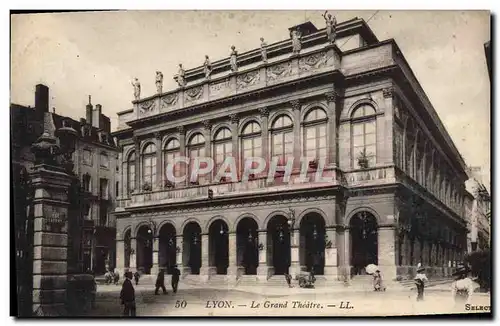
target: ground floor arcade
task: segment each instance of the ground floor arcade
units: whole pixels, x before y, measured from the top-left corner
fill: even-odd
[[[206,279],[216,275],[225,275],[229,278],[237,278],[243,275],[255,275],[260,279],[265,280],[274,275],[295,274],[302,270],[314,270],[315,274],[334,279],[341,279],[349,275],[363,274],[366,264],[377,264],[385,275],[393,279],[412,275],[418,263],[427,266],[430,274],[450,274],[451,270],[462,258],[466,248],[465,242],[466,232],[428,214],[424,217],[416,216],[396,207],[393,195],[376,201],[365,198],[350,198],[341,204],[335,198],[325,199],[317,198],[317,203],[311,202],[278,202],[252,207],[242,204],[224,208],[193,212],[185,211],[164,214],[131,216],[118,219],[122,233],[117,233],[117,269],[122,270],[138,270],[148,274],[155,274],[162,268],[168,273],[175,264],[184,275],[191,274]],[[394,208],[406,216],[394,217]]]

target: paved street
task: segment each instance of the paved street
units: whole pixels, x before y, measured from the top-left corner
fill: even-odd
[[[381,293],[369,292],[330,292],[326,289],[277,289],[273,291],[267,290],[267,294],[258,294],[254,286],[253,291],[229,289],[197,288],[181,288],[177,294],[173,294],[170,290],[167,295],[154,295],[154,290],[145,285],[140,285],[136,287],[137,309],[138,316],[278,316],[352,316],[375,315],[379,316],[396,315],[462,313],[470,313],[482,311],[466,311],[464,307],[454,307],[449,292],[439,291],[428,291],[424,302],[415,302],[415,292],[409,291],[398,291]],[[122,309],[119,300],[120,286],[104,285],[98,287],[98,293],[96,307],[89,315],[95,316],[120,316]],[[490,296],[482,294],[478,294],[473,297],[472,305],[481,306],[490,306]]]

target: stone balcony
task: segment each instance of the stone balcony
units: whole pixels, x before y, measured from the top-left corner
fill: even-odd
[[[268,194],[289,191],[296,191],[321,188],[326,188],[345,185],[345,179],[342,172],[337,168],[323,170],[323,180],[314,183],[316,172],[308,172],[306,176],[310,181],[302,181],[299,174],[292,174],[288,183],[280,176],[268,181],[267,176],[257,177],[246,182],[238,182],[216,183],[201,185],[197,185],[186,187],[178,187],[167,189],[154,190],[149,192],[140,192],[131,194],[129,198],[118,199],[116,212],[122,211],[126,208],[130,208],[153,205],[182,203],[207,199],[209,189],[213,191],[213,199],[249,196],[258,196],[264,194]]]
[[[307,191],[308,189],[327,188],[339,186],[363,186],[389,184],[395,182],[394,171],[394,167],[382,167],[359,171],[354,171],[345,173],[338,169],[325,169],[323,173],[324,180],[315,183],[315,172],[308,172],[307,177],[310,181],[305,182],[299,178],[299,174],[291,174],[289,183],[279,177],[269,181],[266,176],[256,178],[247,182],[214,183],[205,185],[198,185],[186,187],[177,187],[169,189],[162,189],[145,192],[132,193],[129,198],[117,199],[117,212],[125,210],[127,208],[133,208],[152,205],[172,204],[189,202],[207,200],[209,189],[213,191],[213,199],[228,198],[233,198],[247,196],[253,196],[290,191]]]

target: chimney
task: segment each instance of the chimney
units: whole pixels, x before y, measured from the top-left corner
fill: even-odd
[[[38,84],[37,86],[36,84],[35,97],[35,110],[38,112],[49,112],[49,88],[46,86],[42,84]]]
[[[92,112],[92,126],[93,126],[99,129],[100,127],[101,129],[100,122],[100,118],[102,110],[102,106],[100,104],[96,104],[95,108]]]
[[[93,107],[91,103],[91,95],[89,95],[89,102],[86,106],[86,123],[91,124],[92,124],[92,113]]]

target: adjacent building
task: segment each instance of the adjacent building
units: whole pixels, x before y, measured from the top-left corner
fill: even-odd
[[[481,168],[477,167],[471,167],[470,170],[471,178],[466,183],[466,187],[472,198],[472,203],[470,211],[470,221],[471,225],[470,232],[468,239],[468,251],[484,250],[490,248],[491,240],[490,230],[491,220],[491,197],[488,191],[482,181],[481,174]]]
[[[238,279],[269,282],[285,274],[314,269],[318,280],[331,280],[363,274],[365,265],[377,263],[387,280],[412,276],[418,263],[428,267],[430,277],[447,274],[467,250],[467,223],[464,206],[467,176],[465,163],[394,39],[379,41],[364,20],[357,18],[337,24],[335,43],[331,43],[325,29],[318,29],[310,22],[292,28],[301,30],[302,38],[287,39],[181,72],[177,78],[178,88],[136,99],[129,110],[118,113],[119,125],[115,133],[120,147],[120,189],[116,210],[117,268],[154,274],[176,264],[188,279],[234,281]],[[249,182],[242,182],[240,172],[235,180],[216,180],[212,173],[190,182],[171,183],[166,178],[167,165],[177,156],[212,157],[218,167],[226,156],[233,156],[241,173],[246,158],[260,156],[267,162],[274,158],[283,166],[292,156],[294,171],[288,183],[279,172],[269,181],[266,172],[251,176]],[[321,182],[299,180],[300,159],[303,155],[308,158],[307,176],[312,177],[320,168],[316,162],[326,161],[323,171],[329,179]],[[191,166],[173,167],[177,176],[189,173]]]
[[[11,163],[14,180],[24,180],[34,167],[34,156],[31,150],[31,146],[45,130],[52,133],[63,126],[63,122],[78,132],[78,138],[73,156],[74,170],[79,179],[83,195],[81,200],[82,216],[78,217],[81,234],[74,236],[78,241],[76,252],[69,259],[75,261],[76,269],[82,272],[90,270],[97,274],[104,273],[107,265],[114,268],[115,252],[115,222],[111,213],[114,209],[114,202],[116,185],[115,180],[117,165],[118,149],[110,133],[110,119],[103,114],[101,105],[97,104],[94,108],[90,101],[86,108],[86,117],[77,121],[49,111],[49,89],[44,85],[37,85],[35,95],[35,108],[15,104],[11,104]],[[21,239],[26,231],[23,223],[26,219],[26,212],[21,208],[22,204],[19,199],[27,197],[20,193],[14,205],[14,210],[18,213],[16,231]],[[26,191],[21,187],[14,187],[14,191]],[[23,240],[19,239],[21,245]]]

